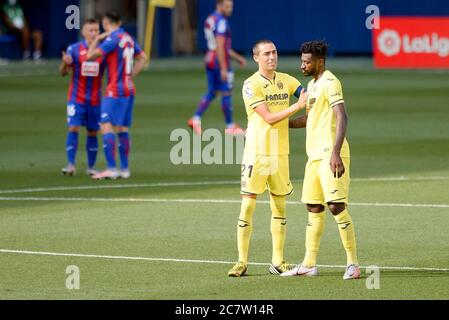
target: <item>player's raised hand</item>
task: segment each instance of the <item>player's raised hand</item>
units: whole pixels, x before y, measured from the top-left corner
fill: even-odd
[[[304,88],[302,88],[299,99],[298,100],[298,105],[300,110],[304,108],[307,104],[308,98],[308,92],[306,92]]]
[[[73,60],[71,56],[65,53],[67,52],[63,51],[62,52],[62,60],[65,64],[70,65],[73,63]]]

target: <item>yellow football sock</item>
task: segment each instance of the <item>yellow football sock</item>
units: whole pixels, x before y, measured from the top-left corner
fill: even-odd
[[[334,217],[337,223],[341,239],[347,255],[347,265],[354,264],[358,264],[356,249],[356,243],[354,227],[352,219],[347,209],[346,209]]]
[[[306,267],[311,267],[316,266],[317,257],[320,245],[321,237],[324,229],[325,223],[325,211],[321,211],[323,212],[317,213],[308,212],[308,222],[306,230],[306,242],[305,244],[306,248],[306,252],[305,257],[302,264]]]
[[[253,214],[255,210],[256,204],[256,199],[251,198],[247,197],[242,198],[241,210],[237,226],[237,236],[239,257],[239,261],[246,263],[248,262],[248,254],[251,234],[252,232],[252,226]]]
[[[284,247],[286,235],[286,196],[278,196],[270,195],[270,205],[272,213],[271,225],[272,245],[273,252],[272,253],[272,263],[276,266],[280,265],[284,260]]]

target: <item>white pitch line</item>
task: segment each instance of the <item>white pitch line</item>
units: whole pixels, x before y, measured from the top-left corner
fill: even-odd
[[[125,188],[134,188],[157,187],[166,187],[189,186],[227,185],[236,185],[240,184],[240,181],[201,181],[199,182],[165,182],[153,183],[131,184],[123,184],[105,185],[101,184],[95,185],[73,186],[61,186],[42,188],[13,189],[11,190],[0,190],[0,194],[29,193],[38,192],[61,191],[84,190],[118,189]],[[424,177],[409,177],[399,176],[401,177],[369,178],[351,178],[351,182],[379,182],[386,181],[384,182],[401,181],[422,181],[449,180],[449,177],[436,176]],[[304,180],[293,180],[295,184]]]
[[[39,192],[58,191],[86,190],[112,189],[131,188],[156,187],[165,187],[188,186],[200,186],[217,185],[221,185],[240,184],[240,181],[205,181],[201,182],[165,182],[155,183],[133,184],[96,185],[72,186],[62,186],[43,188],[16,189],[10,190],[0,190],[0,194],[27,193]]]
[[[224,264],[232,264],[236,262],[231,261],[209,260],[182,259],[168,258],[162,258],[140,257],[101,255],[88,254],[70,253],[43,252],[39,251],[18,250],[4,249],[0,249],[0,253],[22,254],[35,255],[60,256],[71,257],[93,258],[104,259],[130,260],[155,261],[171,262],[194,263]],[[442,271],[446,272],[449,271],[449,268],[441,268],[419,267],[411,267],[383,266],[379,266],[379,269],[404,270],[423,271]],[[345,265],[317,265],[318,267],[329,268],[345,268]],[[271,264],[267,263],[251,262],[248,264],[252,265],[267,266]],[[365,268],[365,266],[360,266],[361,268]]]
[[[240,204],[242,200],[222,199],[178,199],[148,198],[99,198],[77,197],[0,197],[0,201],[75,201],[106,202],[139,202],[143,203],[147,202],[160,203],[192,203],[199,204],[197,203],[206,204],[213,203],[236,204]],[[449,208],[449,204],[424,204],[402,203],[366,203],[350,202],[349,205],[354,206],[363,206],[386,207],[408,207],[439,208]],[[299,201],[287,201],[288,204],[297,204],[302,205],[303,203]],[[269,200],[258,200],[258,203],[265,204],[269,204]]]
[[[373,181],[377,181],[382,182],[382,181],[386,182],[393,181],[429,181],[444,180],[448,180],[449,182],[449,177],[440,176],[420,177],[409,177],[401,176],[399,177],[389,177],[369,178],[351,178],[351,182],[354,181],[366,182]]]

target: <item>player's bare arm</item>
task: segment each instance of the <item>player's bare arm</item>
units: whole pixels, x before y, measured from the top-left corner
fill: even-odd
[[[104,32],[96,37],[94,41],[89,45],[89,48],[86,57],[86,59],[90,61],[95,60],[103,55],[102,51],[101,50],[97,48],[100,42],[107,38],[110,34],[110,32]]]
[[[333,111],[336,116],[336,138],[331,157],[330,161],[330,165],[331,169],[334,174],[334,177],[340,177],[345,173],[345,168],[343,162],[341,158],[340,153],[345,137],[348,119],[344,104],[345,103],[339,103],[333,107]]]
[[[286,109],[275,113],[270,113],[268,106],[264,103],[258,106],[254,109],[256,113],[260,115],[269,125],[273,125],[285,119],[294,114],[300,110],[305,108],[306,104],[307,104],[308,94],[303,88],[301,94],[297,102]]]
[[[73,62],[73,60],[70,55],[67,55],[65,51],[62,51],[62,61],[59,68],[60,73],[62,76],[66,76],[69,72],[70,68],[70,66]]]
[[[290,119],[289,122],[289,128],[304,128],[306,127],[307,119],[307,114],[302,116],[301,116],[294,119]]]
[[[217,46],[216,49],[217,57],[220,68],[220,72],[222,81],[227,81],[228,73],[228,67],[226,63],[225,52],[225,42],[226,38],[223,36],[221,36],[220,35],[216,37],[216,42]]]
[[[139,55],[135,57],[135,61],[134,66],[132,73],[132,77],[134,77],[138,75],[143,69],[146,63],[147,59],[146,53],[142,51]]]
[[[246,67],[247,63],[246,59],[241,55],[232,49],[230,51],[230,57],[239,63],[239,64],[242,68]]]

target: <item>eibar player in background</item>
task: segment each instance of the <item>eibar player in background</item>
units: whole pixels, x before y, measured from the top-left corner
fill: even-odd
[[[88,163],[87,174],[91,176],[97,173],[95,166],[98,148],[97,133],[99,129],[101,102],[102,78],[105,67],[104,59],[101,56],[94,61],[86,61],[89,46],[100,33],[100,29],[99,22],[95,19],[87,19],[83,24],[81,32],[84,39],[77,43],[68,46],[67,51],[62,53],[62,62],[60,66],[60,72],[64,77],[72,70],[72,77],[68,93],[67,102],[67,115],[68,131],[66,141],[67,166],[61,169],[63,174],[73,176],[76,172],[75,164],[78,147],[78,139],[80,126],[86,126],[87,131],[86,146],[87,157]]]
[[[244,130],[234,123],[233,119],[232,90],[234,78],[234,74],[231,64],[231,58],[236,60],[242,67],[246,67],[246,59],[232,49],[232,39],[230,26],[227,18],[231,16],[233,11],[233,0],[216,0],[216,8],[214,12],[208,16],[204,24],[204,33],[208,49],[205,58],[206,73],[208,85],[207,91],[200,101],[193,117],[188,120],[188,124],[196,134],[201,135],[201,118],[217,95],[221,92],[221,105],[225,120],[226,126],[225,133],[233,135],[236,134],[244,134]]]
[[[130,35],[121,28],[121,20],[118,11],[111,8],[102,19],[102,25],[106,32],[98,36],[90,46],[87,55],[87,60],[94,60],[100,57],[106,57],[108,83],[102,100],[101,111],[101,128],[103,136],[103,145],[107,166],[106,170],[92,176],[95,180],[125,178],[130,178],[129,161],[129,155],[131,143],[129,129],[132,123],[132,116],[134,104],[135,90],[133,79],[144,67],[146,60],[146,55]],[[116,147],[116,133],[118,137],[120,161],[120,172],[116,167],[115,151]]]
[[[296,267],[282,274],[282,276],[318,276],[317,263],[317,257],[325,222],[325,203],[334,216],[347,257],[347,265],[343,280],[360,278],[360,271],[357,258],[355,233],[353,221],[348,211],[348,203],[350,176],[350,154],[349,145],[345,137],[347,125],[347,117],[341,84],[335,75],[326,69],[325,62],[328,49],[327,43],[320,41],[310,41],[301,45],[301,68],[304,75],[313,77],[307,88],[309,95],[307,106],[307,116],[290,120],[290,127],[295,128],[306,127],[306,148],[308,159],[305,170],[303,185],[302,202],[306,204],[308,212],[308,224],[306,230],[306,252],[303,262]]]
[[[237,225],[238,261],[228,272],[228,276],[237,277],[245,275],[247,271],[249,247],[253,224],[253,215],[255,210],[257,196],[265,192],[268,186],[270,194],[272,249],[272,262],[269,268],[270,273],[278,275],[288,270],[292,267],[284,261],[284,248],[286,232],[286,197],[294,191],[289,174],[289,117],[305,107],[308,95],[304,90],[298,80],[284,73],[276,72],[278,57],[276,46],[271,40],[260,40],[253,47],[253,57],[258,66],[258,70],[244,82],[242,90],[248,121],[243,159],[241,169],[241,191],[242,203]],[[297,102],[289,106],[291,96],[300,97]]]

